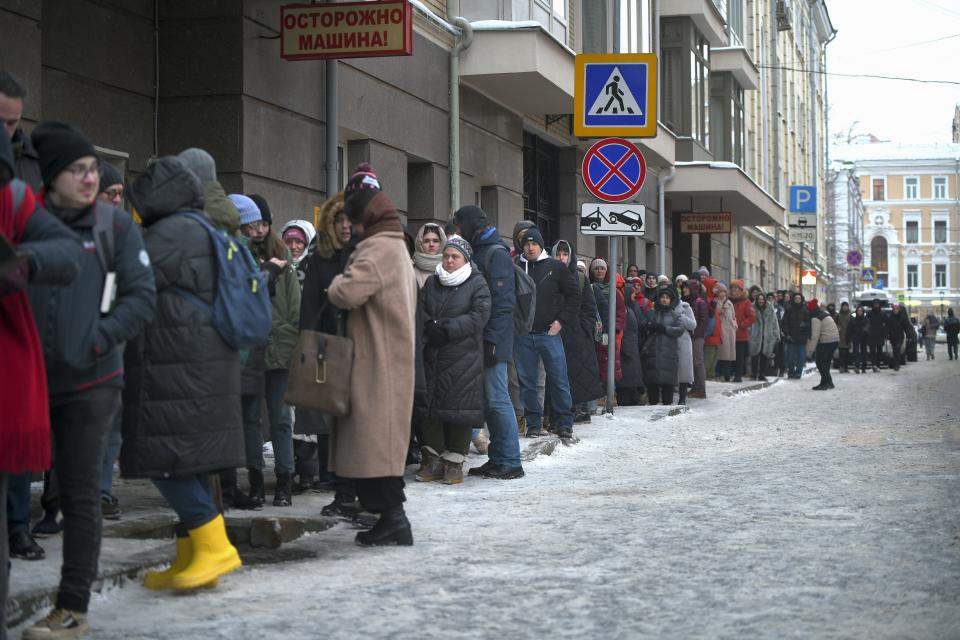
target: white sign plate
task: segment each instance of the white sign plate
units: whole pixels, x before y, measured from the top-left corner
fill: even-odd
[[[817,216],[814,214],[799,214],[791,213],[787,215],[788,227],[792,228],[809,229],[815,229],[817,226]]]
[[[580,231],[582,235],[619,236],[629,236],[640,237],[645,235],[645,206],[633,203],[613,204],[607,203],[586,203],[581,206]]]
[[[814,244],[816,243],[816,227],[811,228],[793,227],[791,226],[788,231],[789,233],[788,241],[790,242]]]

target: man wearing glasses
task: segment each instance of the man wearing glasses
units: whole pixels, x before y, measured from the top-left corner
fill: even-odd
[[[100,163],[91,142],[75,128],[59,122],[43,122],[34,129],[31,140],[38,153],[44,187],[41,197],[44,207],[79,236],[84,248],[79,275],[69,287],[30,286],[28,293],[45,355],[55,470],[58,481],[64,529],[62,578],[53,611],[22,634],[24,639],[70,637],[84,632],[91,584],[96,576],[100,546],[101,512],[99,483],[107,438],[120,405],[123,370],[123,343],[140,333],[153,316],[155,303],[154,275],[138,228],[124,211],[97,200],[100,184]]]

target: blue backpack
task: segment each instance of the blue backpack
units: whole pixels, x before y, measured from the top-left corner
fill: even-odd
[[[272,324],[272,306],[266,281],[249,250],[224,232],[216,229],[199,213],[187,212],[181,214],[197,222],[204,228],[211,239],[217,262],[217,282],[215,296],[212,306],[190,292],[177,288],[178,292],[197,306],[210,312],[213,326],[228,345],[239,350],[249,350],[267,343]]]

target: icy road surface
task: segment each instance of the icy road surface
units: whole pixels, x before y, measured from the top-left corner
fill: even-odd
[[[379,638],[621,638],[960,638],[960,365],[941,360],[908,365],[899,372],[835,375],[836,391],[811,392],[817,374],[738,397],[722,397],[722,384],[710,384],[711,399],[694,402],[688,414],[651,423],[649,408],[624,408],[613,422],[600,418],[577,432],[583,442],[528,463],[526,479],[502,482],[470,478],[458,488],[410,482],[407,506],[417,544],[411,548],[362,549],[352,544],[355,531],[345,524],[295,543],[318,549],[315,561],[248,567],[224,579],[219,590],[187,596],[150,592],[135,584],[95,597],[91,605],[92,637],[101,639],[184,638],[374,639]]]

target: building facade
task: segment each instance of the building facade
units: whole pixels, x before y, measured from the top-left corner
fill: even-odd
[[[859,194],[863,203],[862,247],[866,265],[875,268],[878,280],[875,286],[887,290],[892,298],[908,305],[912,315],[945,314],[948,307],[960,305],[960,193],[960,144],[920,145],[864,144],[839,148],[833,153],[855,172]]]
[[[647,208],[646,237],[625,240],[620,263],[661,271],[687,274],[706,264],[723,280],[740,276],[767,289],[796,287],[801,262],[826,273],[824,234],[807,247],[788,244],[784,213],[789,185],[816,185],[823,211],[825,175],[825,88],[822,74],[797,72],[824,65],[826,45],[834,34],[824,0],[409,0],[413,8],[413,56],[343,59],[336,63],[336,98],[326,95],[327,62],[281,59],[279,0],[195,1],[189,0],[25,0],[0,4],[1,65],[26,83],[25,127],[47,118],[76,123],[129,179],[141,172],[150,158],[197,145],[213,153],[226,190],[265,195],[278,222],[309,216],[327,196],[326,137],[336,136],[338,185],[359,161],[370,161],[411,228],[430,220],[446,220],[457,205],[480,204],[506,236],[522,218],[536,221],[548,241],[571,239],[584,257],[608,255],[607,238],[578,235],[580,205],[592,201],[579,172],[591,141],[572,136],[575,54],[658,51],[660,58],[659,135],[638,141],[648,163],[647,181],[634,200]],[[683,234],[682,213],[730,212],[732,234]],[[328,131],[328,109],[338,112],[337,131]],[[827,283],[805,293],[817,295]]]

